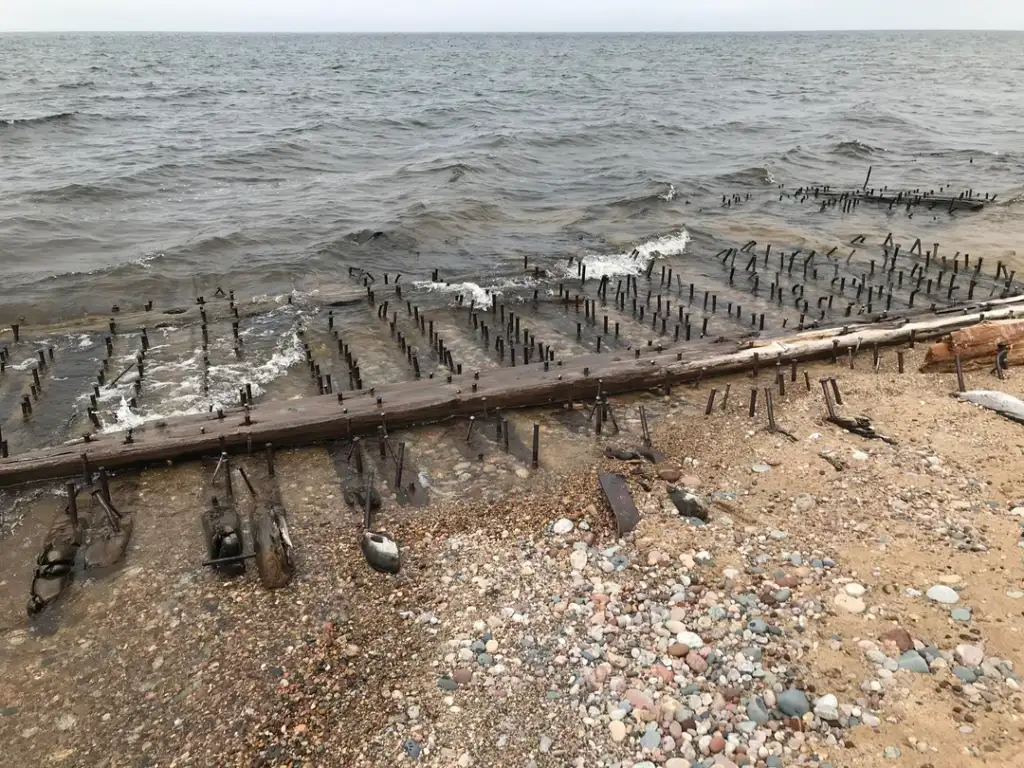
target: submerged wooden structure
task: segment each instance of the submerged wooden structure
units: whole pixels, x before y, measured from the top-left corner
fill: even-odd
[[[133,430],[133,434],[109,433],[20,454],[0,460],[0,486],[78,475],[84,464],[112,469],[231,452],[251,452],[266,443],[289,446],[377,433],[379,429],[405,427],[504,409],[536,406],[674,386],[714,376],[749,370],[764,366],[842,356],[851,350],[921,341],[987,320],[1010,319],[1024,312],[1024,298],[1015,297],[980,303],[939,314],[819,329],[768,339],[754,339],[717,354],[675,346],[578,357],[562,365],[547,360],[528,365],[394,384],[352,393],[327,394],[288,401],[261,403],[217,413],[183,416]]]

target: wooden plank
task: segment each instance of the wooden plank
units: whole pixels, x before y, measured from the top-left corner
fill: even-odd
[[[255,405],[248,424],[239,409],[227,412],[221,420],[214,414],[199,414],[137,429],[130,444],[118,433],[101,435],[86,443],[80,439],[58,446],[28,452],[0,461],[0,486],[76,475],[81,467],[81,455],[86,452],[92,465],[112,469],[159,461],[172,461],[227,451],[243,452],[270,442],[280,447],[375,433],[382,423],[391,429],[477,414],[487,409],[539,406],[593,397],[599,383],[607,395],[648,390],[719,375],[741,372],[766,363],[814,360],[832,356],[834,341],[841,355],[849,348],[903,344],[913,333],[920,342],[987,319],[1005,319],[1024,311],[1024,299],[986,312],[951,314],[887,328],[855,326],[745,345],[718,354],[689,350],[684,343],[667,351],[637,358],[629,355],[588,355],[562,366],[535,364],[482,372],[478,381],[468,374],[453,377],[452,383],[437,379],[391,385],[349,396],[341,403],[332,395]]]
[[[616,520],[618,533],[621,536],[635,529],[640,520],[640,515],[623,476],[619,474],[603,473],[599,475],[599,482],[611,508]]]

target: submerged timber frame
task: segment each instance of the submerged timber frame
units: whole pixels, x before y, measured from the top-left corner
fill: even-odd
[[[728,352],[713,354],[678,345],[620,354],[586,355],[561,364],[548,361],[510,368],[395,384],[357,392],[314,396],[298,400],[258,404],[215,413],[186,416],[151,424],[128,433],[110,433],[77,439],[63,445],[30,451],[0,461],[0,486],[70,477],[89,466],[115,469],[221,453],[262,451],[262,445],[293,446],[376,433],[380,430],[414,426],[503,409],[543,406],[608,395],[661,389],[768,366],[844,356],[863,347],[891,346],[922,341],[988,320],[1012,319],[1024,313],[1024,297],[1011,297],[910,317],[808,331],[774,339],[757,339],[734,345]]]

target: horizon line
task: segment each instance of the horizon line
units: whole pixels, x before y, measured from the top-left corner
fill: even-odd
[[[373,35],[377,36],[396,35],[552,35],[675,35],[718,34],[762,34],[898,32],[980,32],[1013,33],[1024,32],[1024,28],[969,28],[936,27],[932,28],[832,28],[810,29],[745,29],[645,30],[620,31],[606,30],[424,30],[419,31],[370,29],[362,30],[321,30],[299,29],[266,30],[252,29],[78,29],[0,29],[0,35],[19,34],[181,34],[294,35]]]

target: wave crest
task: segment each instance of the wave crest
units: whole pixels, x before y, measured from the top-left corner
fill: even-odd
[[[831,151],[835,154],[856,158],[866,158],[883,151],[882,149],[857,140],[839,142]]]
[[[30,127],[36,125],[43,125],[56,123],[69,122],[74,119],[77,113],[73,112],[63,112],[38,117],[24,118],[0,119],[0,128],[7,128]]]
[[[604,276],[640,275],[645,272],[651,260],[684,254],[691,237],[685,226],[681,230],[646,241],[627,252],[607,254],[587,254],[581,259],[587,268],[588,275],[598,278]],[[567,277],[576,277],[576,266],[565,264],[563,268]]]
[[[745,185],[754,185],[769,186],[775,184],[775,179],[771,172],[768,168],[760,166],[755,166],[725,174],[719,177],[720,181],[730,184]]]

